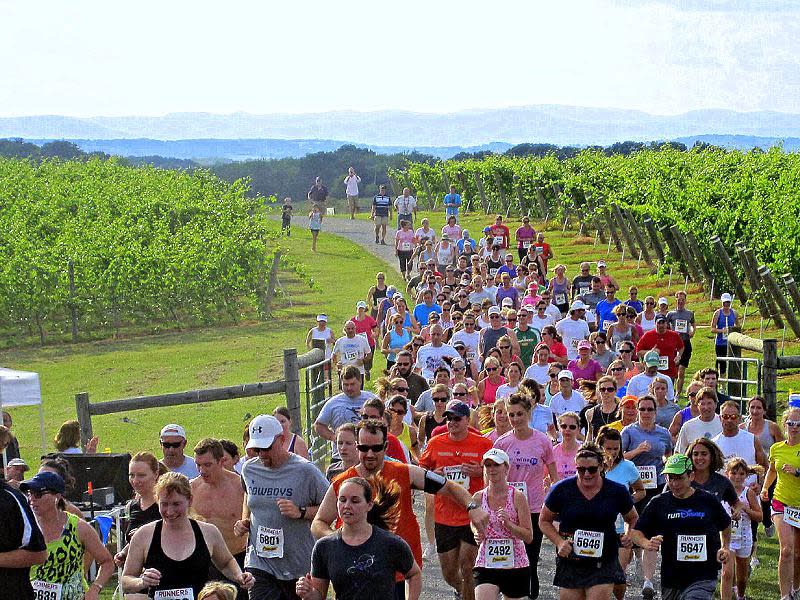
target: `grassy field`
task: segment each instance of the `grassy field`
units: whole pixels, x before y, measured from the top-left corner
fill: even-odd
[[[390,283],[399,283],[378,259],[351,242],[322,233],[316,256],[310,253],[310,234],[298,227],[284,244],[316,284],[313,291],[292,272],[281,273],[281,281],[293,306],[283,303],[268,322],[250,321],[234,326],[195,330],[121,340],[111,340],[0,352],[0,365],[39,372],[41,376],[48,441],[63,421],[75,417],[74,394],[86,390],[93,401],[275,379],[281,375],[283,347],[295,347],[302,353],[306,330],[314,325],[314,315],[325,309],[335,330],[345,318],[353,314],[354,301],[364,297],[376,271],[385,270]],[[95,417],[94,430],[100,437],[99,447],[117,451],[156,450],[160,426],[173,421],[185,424],[192,441],[207,435],[239,440],[248,416],[271,410],[284,400],[278,395],[255,399],[228,401]],[[684,282],[650,275],[644,266],[637,270],[635,260],[622,263],[617,253],[596,245],[592,238],[582,238],[547,227],[547,238],[558,261],[567,265],[570,278],[576,272],[579,261],[603,259],[624,290],[634,282],[640,287],[640,299],[649,294],[671,299]],[[690,284],[688,307],[696,312],[699,325],[691,371],[713,364],[713,349],[708,325],[715,306],[696,287]],[[777,541],[761,537],[760,544],[761,567],[754,572],[749,597],[759,600],[777,599]],[[14,410],[15,427],[25,458],[35,461],[40,453],[37,410],[22,407]],[[490,217],[472,213],[461,220],[476,238]],[[747,334],[759,336],[759,319],[751,309],[746,326]],[[800,388],[800,378],[797,374],[781,379],[780,388],[786,390]],[[444,222],[443,214],[420,213],[430,218],[432,226],[439,230]],[[786,342],[785,354],[798,353],[799,344]],[[766,330],[763,335],[781,339],[782,331]],[[512,219],[508,226],[513,230],[520,222]]]

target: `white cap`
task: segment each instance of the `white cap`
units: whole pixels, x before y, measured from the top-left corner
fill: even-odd
[[[491,306],[493,307],[489,308],[488,313],[489,315],[496,314],[501,314],[501,310],[500,308],[496,306]]]
[[[254,418],[251,422],[249,428],[250,439],[247,444],[246,448],[267,448],[271,447],[276,436],[283,433],[283,428],[279,421],[274,417],[270,415],[265,415],[261,414]]]
[[[327,322],[328,320],[328,318],[326,314],[322,314],[322,313],[318,315],[317,314],[316,320],[319,321]]]
[[[356,308],[358,309],[362,308],[366,309],[367,307],[367,305],[365,301],[360,301],[356,304]]]
[[[562,369],[558,374],[557,380],[558,379],[563,379],[565,378],[570,380],[574,380],[574,377],[572,372],[566,369]]]
[[[728,302],[732,302],[732,298],[731,294],[727,293],[723,293],[720,298],[721,303]]]
[[[187,438],[185,430],[182,426],[175,424],[168,424],[161,429],[160,436],[162,438],[166,436],[173,436],[182,437],[185,441]]]
[[[668,305],[669,303],[666,297],[660,297],[658,301],[658,305],[664,304]]]
[[[489,460],[499,465],[504,463],[509,466],[510,462],[509,457],[506,452],[499,448],[491,448],[484,454],[482,458],[482,462]]]
[[[575,300],[570,307],[569,312],[572,312],[576,310],[586,310],[588,307],[580,300]]]
[[[599,267],[603,267],[607,266],[605,261],[601,260],[597,262],[597,266]]]
[[[509,297],[507,297],[502,300],[502,306],[513,306],[513,300]]]

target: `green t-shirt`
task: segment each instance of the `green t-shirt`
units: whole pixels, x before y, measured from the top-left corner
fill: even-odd
[[[532,364],[533,355],[535,347],[537,346],[541,339],[541,335],[539,330],[531,327],[528,327],[526,331],[522,331],[518,328],[513,329],[516,335],[520,346],[520,357],[523,363],[526,368]]]

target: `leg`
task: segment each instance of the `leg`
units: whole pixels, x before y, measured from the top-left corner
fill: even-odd
[[[625,572],[632,558],[632,549],[620,547],[618,555],[619,555],[619,560],[622,571]],[[627,589],[627,583],[614,585],[613,592],[617,600],[623,600]]]
[[[381,226],[381,230],[382,234],[381,239],[383,244],[386,244],[386,237],[388,225],[387,226],[388,219],[388,217],[383,224]]]
[[[475,589],[475,600],[496,600],[499,596],[499,587],[495,585],[489,584],[479,584]],[[510,598],[505,600],[511,600]]]
[[[528,557],[530,565],[530,586],[529,597],[535,600],[539,594],[538,563],[543,539],[543,535],[538,526],[539,513],[531,513],[533,536],[531,544],[525,544],[526,553]]]
[[[773,519],[775,523],[778,534],[780,549],[778,565],[778,578],[781,598],[790,596],[792,589],[794,574],[796,535],[793,527],[785,523],[783,519],[783,514],[773,514]]]
[[[316,253],[317,244],[317,240],[319,232],[318,230],[313,230],[311,231],[312,235],[312,251]]]
[[[457,591],[461,591],[463,581],[459,565],[459,548],[457,547],[444,553],[438,553],[442,575],[446,583]]]
[[[559,588],[559,600],[586,600],[587,596],[586,595],[585,590],[576,588]]]
[[[731,600],[732,596],[734,580],[734,570],[735,560],[730,560],[729,558],[728,562],[722,565],[722,569],[720,581],[720,596],[721,600]]]
[[[675,385],[675,394],[676,400],[682,393],[683,387],[686,367],[682,365],[678,365],[678,372]]]
[[[649,581],[652,582],[655,572],[658,553],[654,551],[643,551],[642,562],[643,576],[645,581]]]
[[[793,590],[796,590],[800,589],[800,534],[797,529],[793,529],[794,544],[793,561]]]
[[[737,593],[737,597],[744,597],[746,586],[747,586],[749,562],[747,557],[742,557],[736,556],[735,561],[735,577]]]
[[[461,540],[458,552],[459,552],[458,562],[462,581],[461,593],[463,600],[474,600],[474,586],[473,567],[477,557],[478,547]]]
[[[611,600],[614,586],[613,584],[602,584],[593,586],[587,589],[585,595],[586,600]]]

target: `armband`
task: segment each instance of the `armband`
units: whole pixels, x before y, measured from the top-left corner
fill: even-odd
[[[423,489],[425,493],[435,494],[439,492],[445,485],[447,481],[445,477],[429,470],[425,470],[424,485]]]

